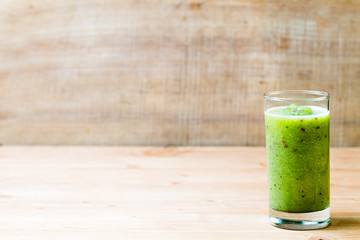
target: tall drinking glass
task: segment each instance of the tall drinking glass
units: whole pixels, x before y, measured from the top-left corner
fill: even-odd
[[[330,210],[329,149],[329,105],[330,95],[324,92],[314,91],[277,91],[264,94],[264,102],[268,175],[269,205],[269,220],[272,225],[285,229],[304,230],[323,228],[330,224]]]

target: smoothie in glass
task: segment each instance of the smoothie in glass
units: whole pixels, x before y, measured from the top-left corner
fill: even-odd
[[[265,111],[266,148],[267,152],[268,170],[269,203],[271,209],[278,211],[290,213],[304,213],[318,211],[326,209],[329,205],[330,186],[329,179],[329,113],[328,109],[316,106],[299,106],[292,104],[288,106],[272,107]]]

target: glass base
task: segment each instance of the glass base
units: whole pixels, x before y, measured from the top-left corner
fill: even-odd
[[[325,209],[320,211],[301,213],[290,213],[277,211],[270,208],[269,213],[269,220],[272,225],[280,228],[292,230],[312,230],[317,229],[324,228],[328,226],[330,222],[330,209],[329,207]]]

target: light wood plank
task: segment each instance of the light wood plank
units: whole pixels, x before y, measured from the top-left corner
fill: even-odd
[[[283,230],[270,226],[267,217],[268,209],[265,148],[130,148],[108,147],[99,148],[79,147],[1,147],[0,152],[0,174],[2,178],[0,185],[0,233],[2,239],[85,239],[253,239],[360,239],[360,148],[331,149],[331,212],[332,224],[324,230],[299,232]]]
[[[331,142],[333,146],[360,146],[360,111],[353,110],[360,105],[360,27],[360,1],[317,0],[313,1],[256,1],[234,0],[210,1],[130,0],[120,1],[110,0],[104,1],[2,0],[0,6],[0,144],[91,145],[265,145],[262,105],[262,94],[269,90],[302,89],[322,90],[332,93],[332,119]]]

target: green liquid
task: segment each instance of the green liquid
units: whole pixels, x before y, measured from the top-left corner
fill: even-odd
[[[318,107],[304,107],[304,113],[300,112],[288,111],[290,107],[281,107],[277,108],[272,108],[265,112],[266,143],[268,167],[269,198],[270,206],[274,210],[293,213],[318,211],[327,208],[329,205],[330,186],[329,179],[329,113],[326,109]]]

